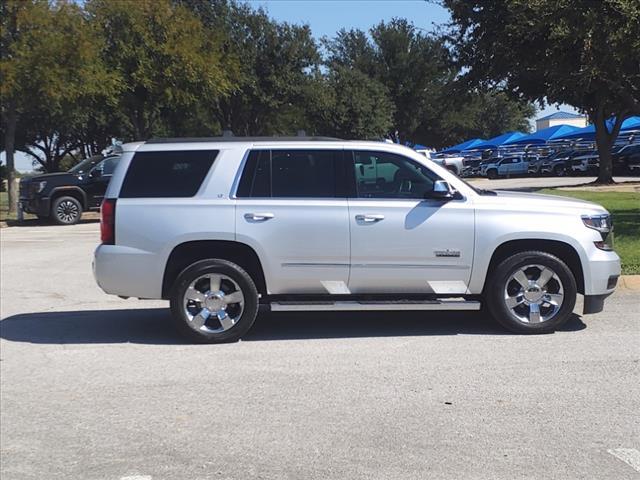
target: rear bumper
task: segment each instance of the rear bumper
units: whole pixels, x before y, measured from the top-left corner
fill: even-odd
[[[92,265],[94,277],[99,287],[108,294],[149,299],[161,299],[164,262],[159,261],[157,254],[152,253],[133,248],[115,245],[100,245],[95,249]]]

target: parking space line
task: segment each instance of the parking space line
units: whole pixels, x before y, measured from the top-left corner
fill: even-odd
[[[637,449],[629,448],[617,448],[607,450],[608,453],[614,456],[620,460],[624,462],[633,468],[640,473],[640,453]]]

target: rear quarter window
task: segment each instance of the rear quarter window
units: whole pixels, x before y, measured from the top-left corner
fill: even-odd
[[[175,151],[153,152],[137,152],[131,161],[120,191],[120,198],[192,197],[196,194],[218,154],[218,150],[209,150],[205,151]]]

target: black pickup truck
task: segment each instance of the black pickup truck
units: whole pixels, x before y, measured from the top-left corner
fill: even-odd
[[[99,209],[110,179],[119,159],[119,155],[95,156],[81,162],[67,172],[46,174],[22,178],[20,182],[19,202],[23,211],[37,215],[41,219],[49,219],[60,225],[69,225],[77,223],[80,219],[83,211],[95,210]]]

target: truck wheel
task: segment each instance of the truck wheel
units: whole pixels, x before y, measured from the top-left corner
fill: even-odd
[[[492,316],[507,329],[516,333],[550,333],[562,326],[569,318],[575,305],[577,290],[576,281],[571,271],[562,260],[546,252],[528,251],[516,254],[502,261],[489,276],[485,293],[485,300]]]
[[[566,172],[565,173],[565,168],[559,165],[556,165],[553,170],[554,175],[557,176],[564,176]]]
[[[51,218],[57,225],[72,225],[78,223],[82,214],[82,206],[76,198],[68,196],[63,196],[55,199],[53,202],[51,209]]]
[[[487,177],[490,179],[496,179],[498,176],[497,170],[493,169],[488,171],[487,172]]]
[[[457,168],[454,166],[447,166],[447,170],[456,175],[459,175]]]
[[[177,278],[171,295],[170,302],[173,320],[178,330],[190,340],[199,343],[220,343],[237,341],[250,329],[254,322],[258,311],[258,292],[252,279],[242,268],[231,262],[220,259],[208,259],[199,261],[186,268]]]

